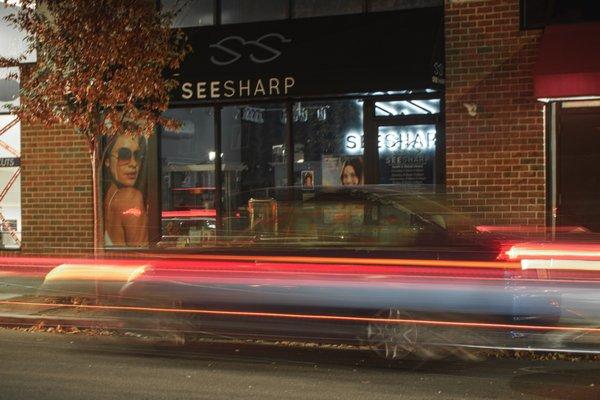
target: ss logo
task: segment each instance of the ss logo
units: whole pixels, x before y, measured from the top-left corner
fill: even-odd
[[[267,63],[276,59],[282,54],[281,50],[265,44],[264,42],[270,39],[275,39],[282,43],[290,43],[291,40],[278,33],[268,33],[255,40],[248,41],[239,36],[230,36],[223,39],[216,43],[209,46],[210,48],[219,50],[221,53],[216,56],[211,56],[211,62],[220,66],[225,66],[233,63],[239,60],[243,55],[231,47],[236,43],[240,43],[243,47],[249,46],[264,50],[261,56],[257,56],[254,52],[250,53],[249,57],[252,62],[260,64]]]

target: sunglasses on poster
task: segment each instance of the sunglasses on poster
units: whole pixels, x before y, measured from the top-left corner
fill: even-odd
[[[132,157],[138,162],[142,160],[144,157],[142,151],[138,150],[132,152],[130,148],[123,147],[119,149],[118,150],[116,155],[112,154],[111,153],[111,157],[117,158],[118,162],[122,163],[126,163],[131,161]]]

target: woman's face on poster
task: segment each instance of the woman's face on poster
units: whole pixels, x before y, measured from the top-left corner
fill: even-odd
[[[108,165],[113,178],[119,185],[130,187],[135,185],[140,172],[142,157],[139,141],[139,139],[131,136],[122,135],[117,138],[109,156]]]
[[[303,186],[309,187],[313,187],[313,178],[311,174],[306,174],[305,179],[305,185]]]
[[[343,169],[341,177],[342,183],[342,185],[359,185],[360,183],[360,178],[356,173],[355,168],[351,165],[346,165]]]

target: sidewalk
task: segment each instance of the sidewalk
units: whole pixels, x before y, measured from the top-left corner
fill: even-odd
[[[7,298],[0,298],[0,325],[9,326],[36,326],[36,325],[69,327],[81,329],[121,329],[125,326],[124,319],[132,317],[118,312],[108,310],[81,308],[74,304],[56,304],[46,301],[46,299],[34,296],[24,296]]]

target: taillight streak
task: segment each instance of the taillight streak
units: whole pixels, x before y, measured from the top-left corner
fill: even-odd
[[[181,309],[150,307],[90,305],[52,304],[53,307],[119,311],[131,311],[164,313],[240,317],[269,318],[336,321],[341,322],[354,322],[388,324],[413,324],[433,326],[441,326],[463,328],[511,329],[522,330],[547,331],[581,332],[600,333],[600,328],[587,327],[526,325],[514,324],[448,321],[438,320],[406,319],[391,319],[372,317],[340,316],[336,315],[304,314],[265,312],[256,312],[198,309]],[[48,306],[48,303],[21,302],[10,301],[0,301],[0,304],[27,306]]]

